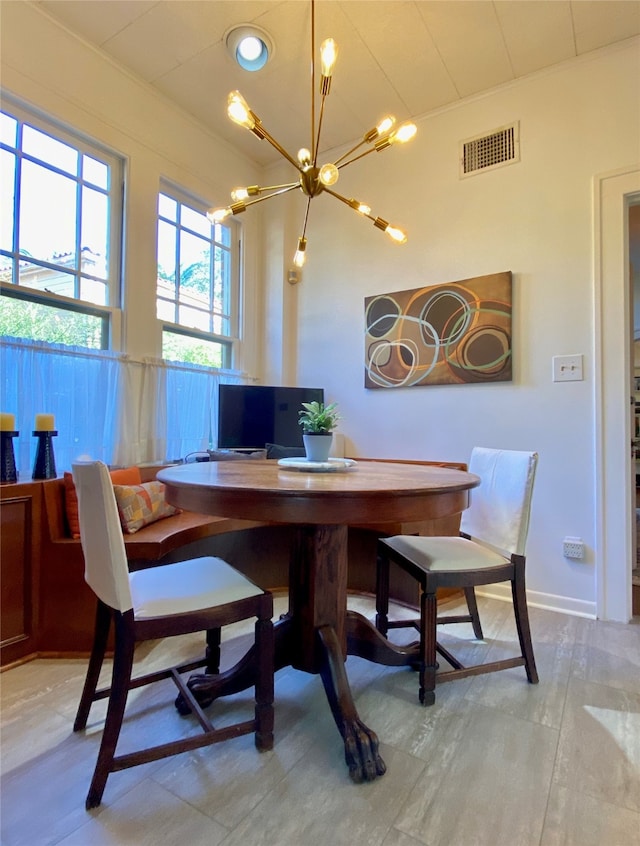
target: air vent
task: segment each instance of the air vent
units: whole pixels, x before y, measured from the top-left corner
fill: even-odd
[[[493,169],[517,162],[520,158],[519,145],[519,122],[515,121],[512,125],[505,126],[486,134],[462,141],[460,147],[460,177],[466,177],[479,172]]]

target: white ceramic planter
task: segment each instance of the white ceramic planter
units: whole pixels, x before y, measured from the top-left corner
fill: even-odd
[[[304,433],[303,440],[306,454],[306,458],[310,461],[324,462],[328,460],[333,437],[332,433],[326,434]]]

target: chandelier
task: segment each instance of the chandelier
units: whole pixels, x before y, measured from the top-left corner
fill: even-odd
[[[338,181],[341,169],[373,152],[380,152],[393,145],[409,141],[416,133],[416,125],[408,121],[393,129],[396,122],[394,116],[386,116],[375,126],[364,134],[363,138],[335,161],[318,165],[319,146],[326,98],[330,92],[332,77],[339,49],[332,37],[323,41],[320,50],[321,75],[319,88],[320,102],[316,124],[315,9],[314,0],[311,0],[311,147],[299,149],[295,158],[266,130],[260,119],[251,109],[238,90],[228,94],[227,112],[230,119],[251,132],[260,140],[267,140],[298,172],[296,180],[286,184],[266,186],[253,185],[231,190],[231,205],[223,208],[211,209],[206,214],[211,222],[218,224],[230,216],[244,212],[248,207],[299,188],[307,198],[302,228],[293,262],[299,268],[305,264],[307,242],[306,235],[311,200],[324,193],[338,200],[372,222],[375,227],[385,232],[396,243],[406,243],[406,233],[382,218],[372,214],[370,206],[353,198],[348,198],[335,191],[333,187]]]

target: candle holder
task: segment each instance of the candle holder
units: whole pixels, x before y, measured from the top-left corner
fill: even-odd
[[[37,480],[54,478],[57,476],[53,446],[52,437],[57,436],[58,432],[54,430],[49,431],[33,431],[33,436],[38,438],[38,443],[34,465],[32,479]]]
[[[19,435],[19,431],[0,431],[0,482],[17,482],[17,475],[13,444],[13,438]]]

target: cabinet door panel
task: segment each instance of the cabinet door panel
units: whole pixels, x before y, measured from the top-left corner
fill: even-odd
[[[37,576],[35,564],[38,551],[39,488],[31,484],[19,485],[1,488],[0,515],[0,646],[1,662],[3,666],[24,657],[37,649]]]
[[[32,630],[31,573],[31,501],[26,499],[4,501],[0,506],[0,520],[2,567],[2,579],[0,587],[1,603],[1,616],[0,629],[2,646],[30,635]]]

